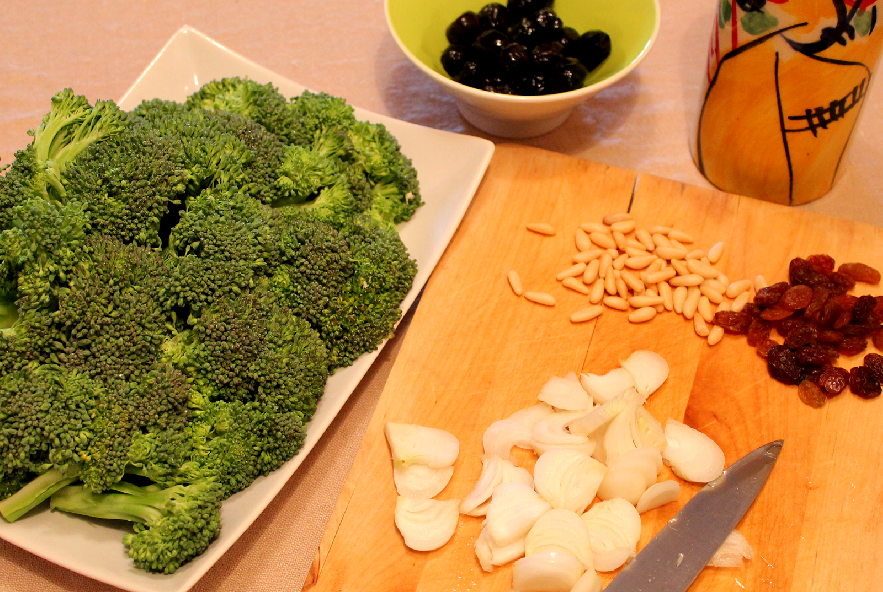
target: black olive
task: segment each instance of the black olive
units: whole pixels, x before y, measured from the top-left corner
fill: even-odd
[[[485,91],[498,93],[501,94],[515,94],[514,89],[502,78],[495,76],[490,76],[485,79],[484,83],[480,88]]]
[[[570,42],[579,39],[580,35],[576,29],[572,27],[562,27],[560,31],[560,35],[554,39],[559,42],[566,46]]]
[[[549,93],[567,92],[582,87],[585,80],[588,74],[588,71],[583,64],[574,58],[565,58],[555,66],[551,73],[546,77],[547,85],[547,89]]]
[[[488,3],[478,12],[479,20],[483,30],[494,29],[503,32],[507,31],[509,24],[509,11],[503,4],[497,3]]]
[[[478,15],[472,11],[466,11],[454,20],[448,27],[446,31],[446,36],[449,43],[456,45],[467,45],[471,44],[482,30],[480,24]]]
[[[536,24],[538,30],[540,30],[544,41],[553,40],[560,36],[562,25],[561,19],[550,9],[541,9],[531,17]]]
[[[510,14],[513,18],[513,20],[527,16],[528,16],[543,8],[547,8],[552,5],[553,0],[508,0],[507,5]]]
[[[584,32],[578,40],[569,43],[565,48],[565,55],[578,59],[587,69],[590,72],[599,66],[609,55],[611,51],[611,44],[609,36],[605,32],[597,30]]]
[[[541,41],[541,32],[534,21],[528,17],[524,17],[510,28],[509,35],[512,41],[523,44],[531,49]]]
[[[512,76],[522,76],[527,74],[528,69],[532,62],[531,54],[524,45],[516,43],[511,43],[502,48],[499,58],[500,69],[504,74]]]
[[[531,54],[534,65],[542,71],[550,71],[564,59],[563,50],[563,46],[557,42],[546,42],[538,45],[532,50]]]
[[[462,68],[467,59],[467,48],[462,46],[450,45],[444,51],[441,58],[441,63],[446,73],[452,77],[456,77]]]
[[[518,86],[519,94],[528,96],[532,96],[544,94],[546,85],[544,76],[539,74],[532,74],[520,80]]]
[[[479,88],[483,83],[485,78],[478,64],[473,61],[467,61],[464,64],[455,80],[460,83],[470,87]]]
[[[482,32],[470,48],[471,54],[476,62],[483,66],[492,67],[497,63],[502,48],[509,43],[509,39],[505,34],[493,29]]]

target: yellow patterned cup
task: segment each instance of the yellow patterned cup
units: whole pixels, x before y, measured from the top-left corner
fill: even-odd
[[[796,206],[819,198],[829,191],[844,166],[844,156],[857,123],[883,42],[883,27],[877,29],[877,0],[717,0],[719,4],[710,42],[705,90],[692,148],[695,162],[705,177],[720,190]]]

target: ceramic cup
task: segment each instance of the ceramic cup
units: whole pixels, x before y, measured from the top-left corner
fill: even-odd
[[[708,56],[705,90],[692,146],[695,163],[710,182],[725,191],[783,204],[798,205],[818,199],[830,190],[844,166],[844,156],[856,126],[883,43],[883,27],[877,28],[878,10],[874,0],[715,0],[718,4]]]

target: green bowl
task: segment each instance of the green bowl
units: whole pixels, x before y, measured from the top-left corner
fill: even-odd
[[[648,53],[658,34],[660,19],[659,0],[556,0],[552,7],[564,24],[582,32],[592,29],[604,30],[611,37],[611,54],[601,66],[589,74],[582,88],[567,92],[540,96],[517,96],[488,92],[457,83],[446,74],[441,64],[441,56],[448,43],[444,32],[454,19],[467,10],[477,11],[488,2],[481,0],[386,0],[387,22],[393,37],[406,56],[419,68],[453,94],[463,117],[480,129],[495,135],[512,138],[536,136],[553,130],[564,122],[575,106],[594,93],[614,83],[633,70]]]

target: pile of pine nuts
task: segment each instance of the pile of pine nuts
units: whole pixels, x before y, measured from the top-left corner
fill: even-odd
[[[572,257],[572,265],[556,274],[556,279],[562,287],[586,296],[589,304],[571,314],[570,319],[575,324],[598,318],[606,308],[627,312],[629,321],[633,323],[648,322],[662,312],[672,311],[692,321],[694,332],[713,346],[724,336],[724,329],[713,324],[715,311],[728,310],[740,311],[751,299],[756,290],[767,284],[763,277],[733,281],[715,267],[723,253],[724,243],[717,243],[706,251],[688,246],[694,243],[693,237],[675,228],[659,225],[639,229],[631,214],[619,212],[605,215],[601,222],[587,222],[579,224],[574,236],[576,251]],[[548,292],[525,291],[517,270],[510,270],[507,278],[513,293],[537,304],[555,307],[556,298]],[[557,230],[547,223],[530,223],[526,227],[529,232],[545,236],[554,236]]]

